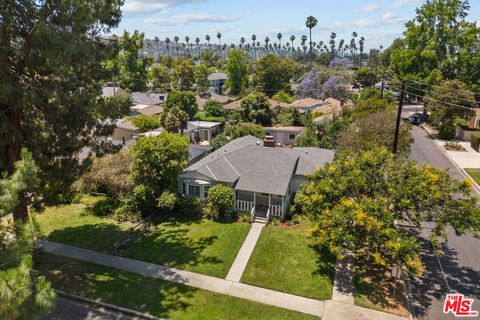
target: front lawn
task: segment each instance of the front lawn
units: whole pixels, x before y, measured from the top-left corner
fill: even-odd
[[[250,228],[249,224],[206,221],[192,221],[188,222],[171,222],[159,224],[144,237],[131,242],[120,254],[127,257],[218,277],[225,277]],[[95,216],[83,204],[74,204],[64,206],[50,207],[36,216],[46,240],[57,242],[103,252],[111,254],[114,242],[133,225],[129,223],[119,223],[111,219]]]
[[[268,226],[264,228],[258,241],[241,280],[242,282],[288,293],[318,299],[331,299],[335,259],[329,254],[318,249],[306,236],[308,229],[307,222],[293,227],[277,226]]]
[[[233,319],[285,319],[312,320],[318,318],[300,313],[224,295],[214,293],[158,279],[138,275],[115,269],[37,251],[34,257],[36,270],[52,282],[53,287],[60,290],[85,297],[141,311],[158,317],[172,319]]]
[[[472,178],[476,183],[480,185],[480,169],[465,169],[465,170]]]

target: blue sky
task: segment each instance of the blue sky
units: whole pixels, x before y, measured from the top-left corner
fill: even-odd
[[[275,1],[245,0],[232,1],[206,0],[126,0],[123,10],[123,18],[119,27],[112,32],[119,34],[126,30],[131,31],[138,30],[145,33],[147,39],[157,36],[162,40],[168,37],[178,36],[183,40],[188,35],[192,41],[198,36],[203,43],[207,33],[212,37],[211,41],[217,43],[216,32],[222,32],[222,43],[239,42],[240,37],[245,37],[249,41],[252,34],[257,34],[257,41],[262,41],[267,36],[276,41],[276,34],[280,31],[283,35],[282,43],[293,34],[299,39],[302,34],[308,35],[308,31],[304,26],[305,18],[310,15],[316,16],[318,24],[312,33],[313,41],[321,41],[327,42],[332,31],[337,33],[337,41],[343,37],[348,44],[352,31],[366,38],[366,48],[390,45],[393,39],[401,35],[404,28],[404,23],[415,16],[415,8],[421,5],[424,0],[388,0],[368,1],[358,0],[354,1],[338,0],[279,0]],[[480,16],[480,0],[471,0],[468,20],[477,21]]]

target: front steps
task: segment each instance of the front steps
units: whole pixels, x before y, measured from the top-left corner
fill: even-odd
[[[260,216],[254,216],[253,222],[256,223],[266,224],[265,225],[268,223],[268,219],[266,217]]]

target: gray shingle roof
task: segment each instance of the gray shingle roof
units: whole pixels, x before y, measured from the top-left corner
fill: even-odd
[[[247,136],[232,141],[186,169],[183,173],[197,172],[213,180],[235,184],[238,190],[251,191],[283,195],[287,193],[291,177],[295,174],[300,175],[307,175],[313,173],[315,169],[333,160],[334,150],[314,148],[274,148],[264,147],[261,140],[252,136]]]

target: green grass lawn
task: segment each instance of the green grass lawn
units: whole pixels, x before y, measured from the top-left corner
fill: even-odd
[[[35,268],[50,280],[54,288],[74,294],[133,309],[159,317],[171,319],[260,319],[287,319],[310,320],[318,318],[300,313],[228,296],[189,287],[183,285],[130,273],[123,271],[50,254],[39,251],[35,255]]]
[[[331,295],[334,270],[334,258],[324,252],[320,252],[306,236],[308,229],[306,222],[293,227],[275,226],[268,226],[264,228],[258,241],[241,280],[245,283],[289,293],[319,299],[330,299]]]
[[[144,238],[131,242],[128,247],[119,253],[127,257],[218,277],[225,277],[250,228],[249,224],[206,221],[196,221],[197,222],[166,223],[158,224],[153,232],[147,234]],[[120,235],[128,230],[133,225],[129,223],[119,223],[108,218],[93,216],[82,203],[63,206],[51,207],[36,216],[46,240],[58,242],[90,249],[107,253],[111,253],[113,245]]]
[[[476,183],[480,185],[480,169],[465,169],[466,172],[474,179]]]

